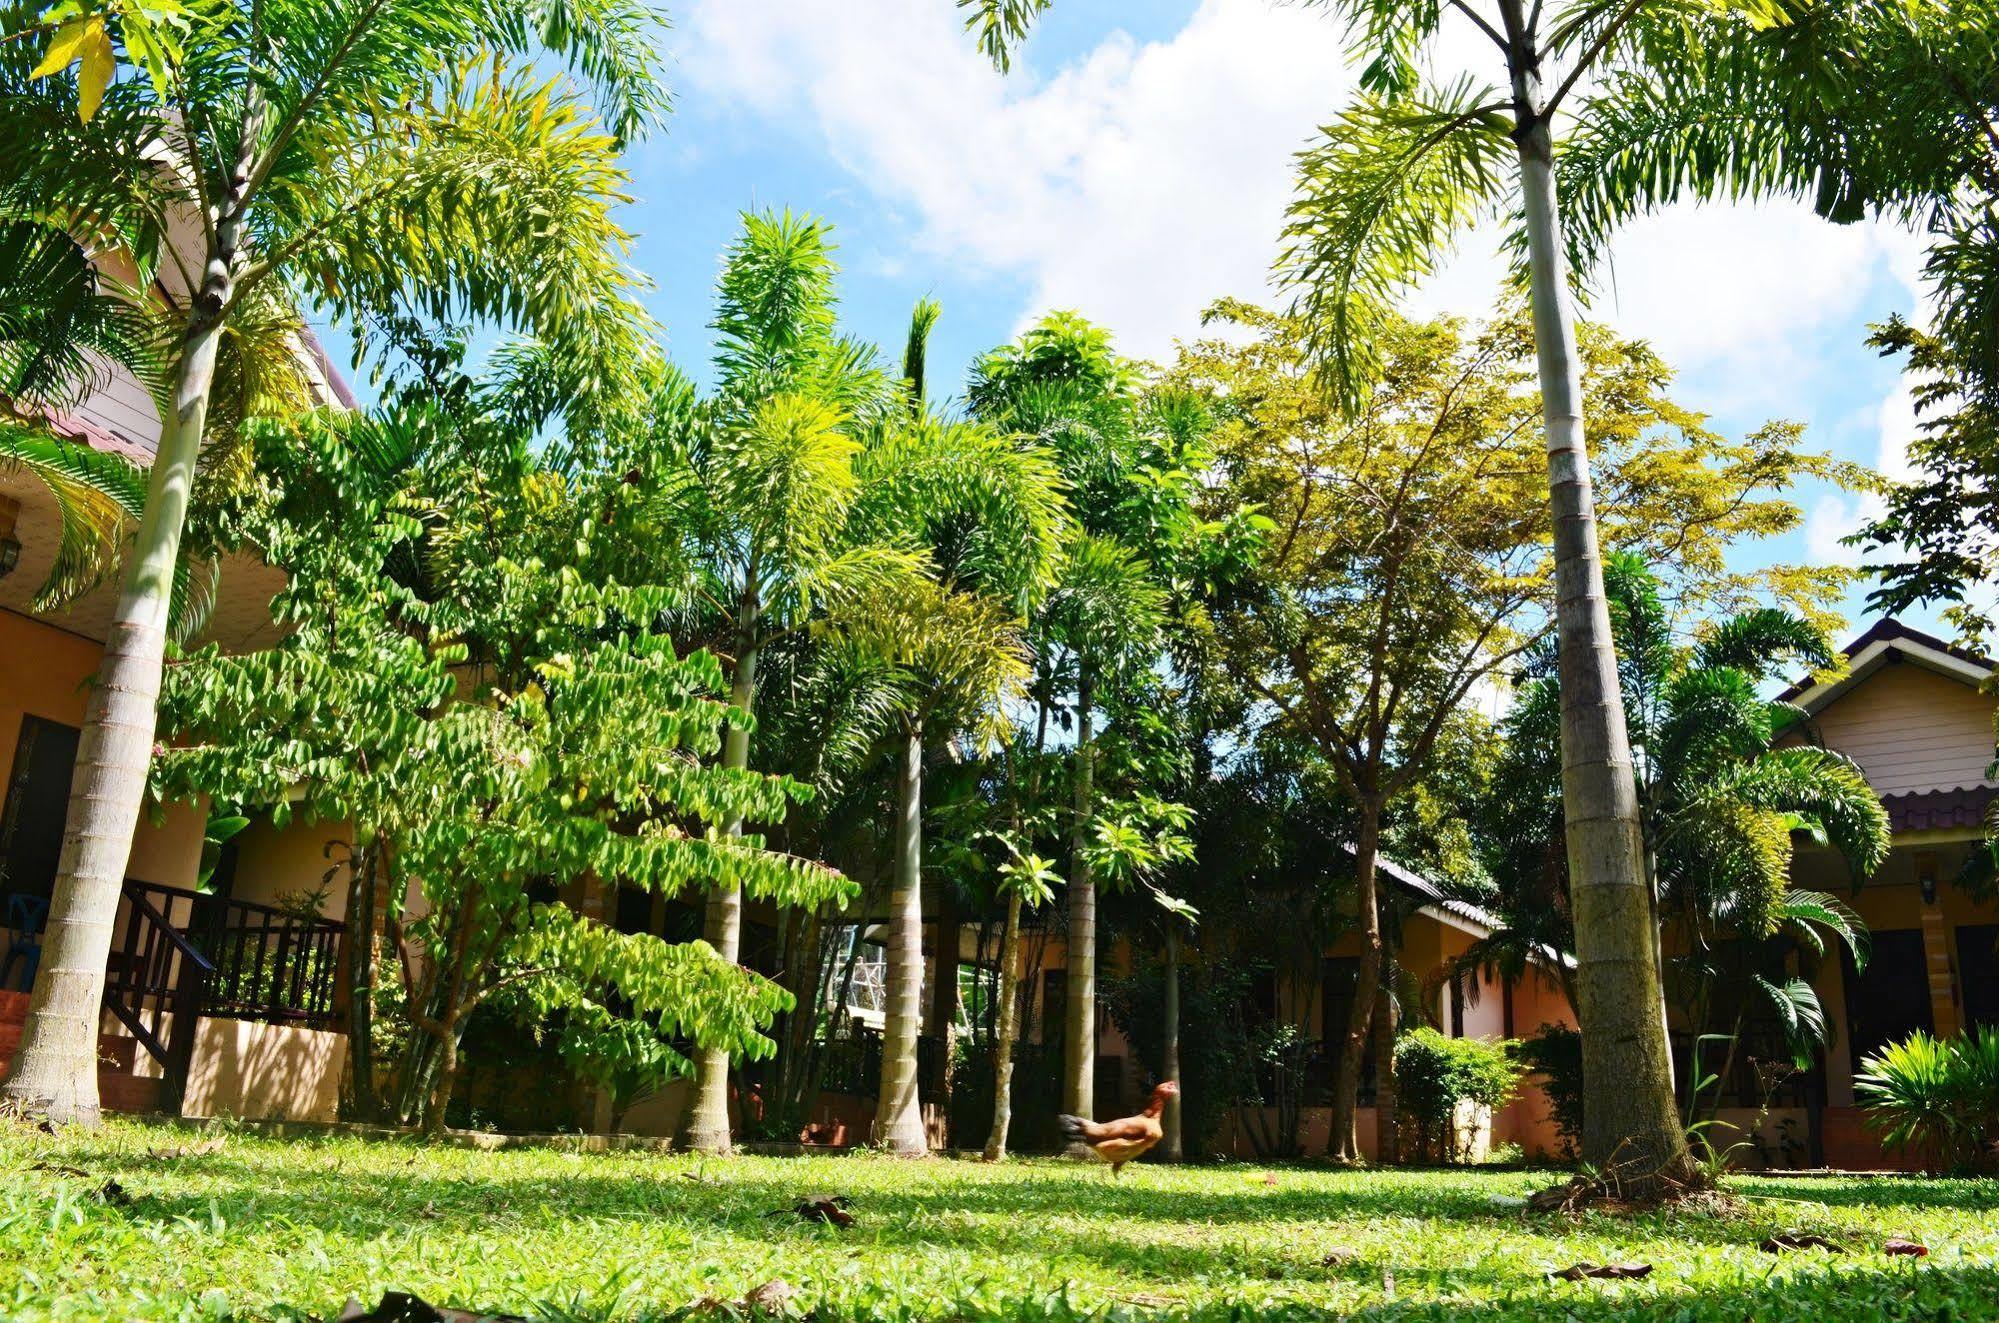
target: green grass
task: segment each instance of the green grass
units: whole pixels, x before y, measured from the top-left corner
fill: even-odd
[[[1727,1320],[1999,1317],[1999,1183],[1910,1180],[1737,1181],[1742,1215],[1538,1216],[1494,1202],[1548,1183],[1547,1175],[1517,1172],[1346,1172],[1252,1167],[1132,1168],[1114,1185],[1102,1170],[1043,1159],[995,1166],[950,1160],[911,1163],[868,1157],[698,1159],[523,1149],[497,1153],[342,1138],[282,1141],[237,1134],[212,1154],[153,1156],[199,1136],[119,1121],[97,1133],[54,1136],[0,1124],[0,1317],[35,1319],[329,1318],[346,1299],[404,1288],[435,1302],[559,1318],[669,1318],[704,1297],[733,1299],[773,1277],[795,1286],[794,1306],[826,1318],[1054,1317],[1163,1309],[1215,1317],[1315,1317],[1319,1311],[1416,1318],[1619,1316]],[[1650,1261],[1656,1272],[1644,1282],[1548,1282],[1543,1274],[1578,1261]],[[767,1214],[816,1192],[849,1195],[857,1223],[845,1230]],[[1794,1227],[1821,1232],[1850,1248],[1772,1256],[1755,1248],[1765,1234]],[[1934,1252],[1923,1262],[1885,1259],[1876,1247],[1897,1233],[1925,1241]],[[133,1201],[110,1204],[92,1193],[112,1179]],[[1322,1261],[1337,1248],[1353,1257],[1330,1268]]]

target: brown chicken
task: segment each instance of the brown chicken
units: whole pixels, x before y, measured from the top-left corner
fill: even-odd
[[[1168,1099],[1177,1096],[1180,1090],[1176,1082],[1168,1080],[1157,1085],[1144,1111],[1135,1116],[1101,1123],[1070,1115],[1059,1116],[1056,1120],[1065,1140],[1067,1154],[1109,1164],[1113,1178],[1118,1175],[1122,1166],[1140,1157],[1161,1141],[1163,1131],[1160,1119]]]

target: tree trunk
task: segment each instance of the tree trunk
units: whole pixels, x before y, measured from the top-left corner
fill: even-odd
[[[1383,986],[1376,997],[1372,1025],[1377,1081],[1375,1099],[1377,1134],[1376,1159],[1381,1166],[1401,1163],[1399,1101],[1394,1060],[1394,1053],[1399,1027],[1399,1009],[1394,991],[1397,967],[1393,951],[1385,949],[1382,960]]]
[[[1552,163],[1552,140],[1536,58],[1516,36],[1511,58],[1524,215],[1528,235],[1533,317],[1545,422],[1554,537],[1566,833],[1576,942],[1584,1077],[1592,1086],[1585,1111],[1584,1160],[1615,1175],[1625,1190],[1640,1194],[1693,1176],[1694,1170],[1675,1109],[1634,776],[1602,572],[1583,424],[1579,367]],[[1519,0],[1507,0],[1510,32],[1523,32]]]
[[[1381,975],[1382,937],[1376,890],[1376,868],[1379,844],[1381,804],[1373,795],[1362,795],[1357,806],[1360,816],[1355,843],[1356,901],[1361,942],[1353,1001],[1345,1026],[1326,1026],[1329,1036],[1336,1028],[1343,1033],[1336,1058],[1328,1155],[1351,1163],[1363,1160],[1356,1128],[1360,1077]]]
[[[684,1149],[719,1155],[730,1152],[729,1077],[730,1058],[726,1047],[697,1048],[694,1092],[681,1126],[680,1143]],[[739,958],[742,911],[741,886],[728,882],[709,892],[703,938],[724,959],[734,964]],[[756,615],[753,605],[738,607],[743,623],[738,632],[737,661],[732,682],[731,703],[745,713],[754,713],[758,651],[755,641]],[[741,771],[748,766],[750,730],[734,725],[725,733],[723,766]],[[740,835],[743,823],[738,819],[729,824],[729,835]]]
[[[1089,1120],[1094,1117],[1094,1081],[1096,1041],[1096,892],[1088,857],[1093,799],[1093,677],[1085,664],[1078,684],[1076,774],[1069,896],[1066,973],[1064,1111]]]
[[[1169,915],[1166,925],[1163,982],[1163,1033],[1162,1072],[1164,1080],[1178,1082],[1180,1075],[1180,979],[1177,919]],[[1184,1160],[1182,1126],[1182,1098],[1176,1094],[1166,1099],[1162,1120],[1162,1145],[1164,1161],[1178,1163]]]
[[[922,1016],[921,785],[923,744],[920,730],[911,730],[906,737],[899,775],[897,854],[890,904],[889,937],[887,947],[887,1006],[881,1058],[881,1078],[874,1137],[874,1143],[900,1156],[925,1156],[929,1149],[920,1106],[918,1036]]]
[[[951,1079],[960,997],[959,976],[960,960],[957,897],[947,881],[937,891],[934,951],[934,978],[930,998],[928,1035],[936,1045],[936,1066],[933,1079],[926,1084],[933,1101],[948,1121],[951,1097]]]
[[[347,915],[348,1003],[348,1038],[351,1085],[350,1110],[354,1120],[372,1124],[380,1119],[381,1104],[372,1039],[372,1013],[376,989],[374,940],[376,925],[375,895],[380,869],[379,844],[370,834],[354,856]]]
[[[149,478],[145,506],[86,711],[72,783],[60,865],[47,918],[42,959],[12,1070],[0,1092],[0,1099],[58,1123],[94,1125],[98,1118],[97,1055],[107,963],[127,863],[143,800],[155,734],[171,595],[183,529],[195,477],[220,335],[219,320],[205,318],[190,330],[183,344],[168,416]],[[230,284],[212,262],[202,295],[226,303]]]
[[[1001,944],[998,1019],[994,1058],[994,1111],[991,1129],[984,1151],[985,1161],[996,1162],[1005,1159],[1011,1112],[1011,1083],[1014,1065],[1014,1049],[1019,1027],[1021,924],[1022,900],[1018,891],[1009,889],[1006,922]]]
[[[437,1035],[436,1074],[424,1108],[422,1129],[426,1135],[434,1138],[443,1134],[445,1128],[446,1114],[456,1083],[458,1067],[458,1034],[455,1026],[446,1026],[441,1034]]]

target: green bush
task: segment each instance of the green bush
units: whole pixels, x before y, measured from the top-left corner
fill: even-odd
[[[1509,1040],[1449,1037],[1425,1026],[1408,1032],[1397,1041],[1396,1062],[1399,1112],[1416,1130],[1416,1154],[1427,1159],[1458,1162],[1465,1157],[1454,1126],[1455,1110],[1465,1101],[1496,1110],[1513,1096],[1521,1071],[1512,1054],[1516,1045]]]
[[[1543,1024],[1535,1035],[1519,1043],[1515,1054],[1518,1061],[1529,1071],[1541,1076],[1540,1084],[1550,1103],[1551,1116],[1566,1149],[1566,1156],[1572,1159],[1578,1154],[1583,1128],[1584,1093],[1581,1042],[1579,1031],[1570,1026]]]
[[[1866,1059],[1854,1085],[1857,1097],[1868,1114],[1867,1121],[1889,1148],[1912,1150],[1933,1170],[1990,1165],[1994,1157],[1993,1137],[1999,1134],[1999,1030],[1988,1027],[1942,1041],[1921,1030]]]

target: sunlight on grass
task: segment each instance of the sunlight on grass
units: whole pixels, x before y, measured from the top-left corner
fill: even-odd
[[[910,1163],[871,1157],[713,1159],[522,1150],[498,1153],[341,1139],[278,1141],[236,1134],[214,1152],[170,1156],[197,1136],[120,1121],[95,1135],[50,1137],[12,1127],[0,1131],[0,1168],[13,1174],[0,1198],[0,1316],[22,1319],[329,1318],[346,1299],[402,1288],[439,1303],[562,1318],[645,1319],[675,1316],[706,1298],[733,1300],[774,1277],[796,1287],[793,1308],[839,1318],[1066,1317],[1109,1311],[1268,1317],[1363,1311],[1387,1316],[1605,1314],[1700,1318],[1989,1317],[1999,1289],[1999,1185],[1982,1182],[1741,1180],[1741,1217],[1539,1218],[1499,1202],[1549,1181],[1523,1172],[1342,1172],[1251,1167],[1133,1168],[1115,1185],[1099,1169],[1043,1159],[995,1166],[948,1160]],[[1631,1283],[1548,1283],[1545,1273],[1581,1260],[1652,1262],[1652,1277]],[[820,1192],[848,1195],[857,1221],[844,1230],[777,1212]],[[1848,1250],[1771,1256],[1756,1247],[1770,1232],[1794,1227],[1823,1233]],[[1890,1235],[1911,1235],[1933,1247],[1924,1262],[1889,1260],[1877,1248]],[[96,1194],[111,1179],[131,1197],[128,1205]]]

